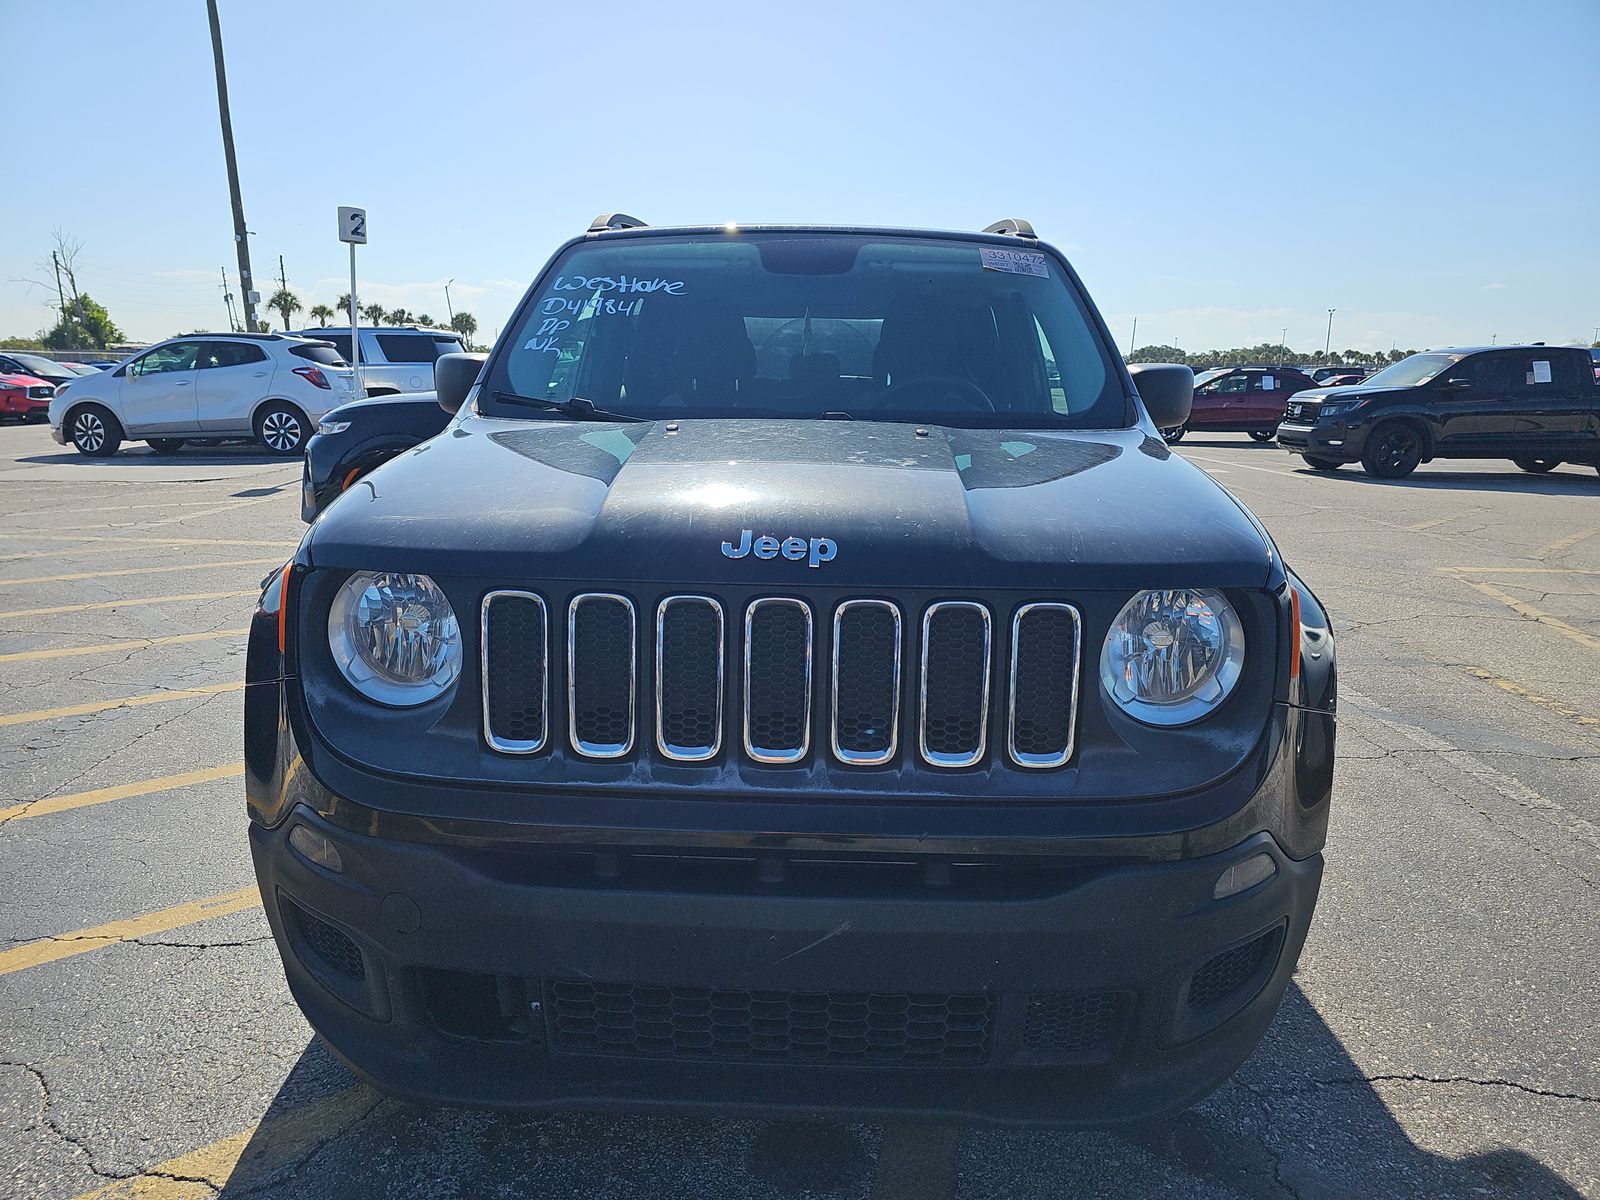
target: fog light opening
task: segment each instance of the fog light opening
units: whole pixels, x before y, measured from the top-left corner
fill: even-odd
[[[312,863],[334,872],[342,872],[342,859],[337,849],[330,840],[320,833],[304,825],[296,825],[291,830],[288,839],[290,846],[300,855]]]
[[[1235,895],[1270,879],[1276,872],[1276,865],[1271,856],[1265,853],[1259,853],[1242,862],[1229,867],[1219,877],[1213,889],[1213,898],[1219,900]]]

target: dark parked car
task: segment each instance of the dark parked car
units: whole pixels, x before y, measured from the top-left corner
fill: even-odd
[[[1333,386],[1334,378],[1353,376],[1363,378],[1369,373],[1367,368],[1348,365],[1323,365],[1303,370],[1318,386]]]
[[[302,519],[309,523],[360,478],[392,458],[441,432],[451,419],[431,391],[372,397],[347,403],[325,414],[306,446],[302,487]]]
[[[63,384],[82,376],[48,357],[27,352],[13,351],[0,351],[0,374],[22,375],[33,376],[58,388]]]
[[[977,234],[779,226],[652,229],[611,213],[559,249],[525,296],[487,362],[456,354],[437,360],[438,403],[461,418],[332,503],[263,592],[249,638],[244,739],[251,846],[263,901],[294,998],[335,1053],[383,1089],[420,1100],[536,1109],[566,1107],[1103,1125],[1185,1108],[1226,1079],[1262,1039],[1294,970],[1319,889],[1333,773],[1335,669],[1327,616],[1253,516],[1156,435],[1184,419],[1193,378],[1185,366],[1127,367],[1068,261],[1016,219]]]
[[[1293,397],[1277,430],[1278,445],[1300,455],[1314,470],[1331,471],[1348,462],[1360,462],[1369,475],[1400,479],[1433,458],[1507,458],[1526,471],[1543,473],[1565,461],[1600,466],[1600,381],[1595,380],[1588,352],[1582,348],[1529,345],[1451,349],[1413,355],[1351,387],[1313,390]]]
[[[1192,412],[1184,425],[1161,430],[1168,444],[1179,442],[1189,430],[1209,432],[1247,432],[1257,441],[1270,441],[1290,396],[1314,386],[1311,379],[1293,367],[1251,367],[1209,369],[1196,376]]]

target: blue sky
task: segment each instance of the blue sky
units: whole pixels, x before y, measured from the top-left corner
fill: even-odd
[[[601,210],[622,209],[657,224],[778,220],[979,228],[1000,216],[1023,215],[1072,258],[1125,350],[1135,315],[1140,340],[1200,349],[1278,340],[1320,348],[1332,306],[1334,348],[1384,349],[1498,340],[1588,340],[1600,322],[1600,1],[1341,3],[769,4],[321,3],[221,0],[234,124],[258,286],[284,256],[291,290],[330,305],[346,287],[347,257],[334,235],[337,204],[367,207],[373,236],[361,259],[363,300],[444,317],[443,282],[491,335],[549,252]],[[77,278],[136,339],[226,325],[218,268],[236,271],[204,0],[0,0],[0,45],[35,84],[6,90],[0,136],[11,160],[0,196],[0,336],[31,333],[51,324],[54,291],[36,287],[56,227],[83,242]]]

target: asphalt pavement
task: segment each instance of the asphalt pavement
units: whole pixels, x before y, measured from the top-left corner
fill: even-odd
[[[82,1197],[666,1197],[1281,1197],[1600,1196],[1600,502],[1600,475],[1571,466],[1537,477],[1500,462],[1434,463],[1400,483],[1298,469],[1299,460],[1240,436],[1184,441],[1180,451],[1253,508],[1334,616],[1341,666],[1338,778],[1322,900],[1295,980],[1270,1036],[1234,1080],[1178,1120],[1110,1134],[572,1115],[540,1118],[407,1107],[360,1086],[313,1037],[291,1001],[253,888],[240,777],[244,634],[259,582],[298,541],[298,465],[229,446],[158,457],[139,447],[100,464],[53,445],[44,427],[0,427],[0,1021],[0,1195],[55,1200]]]

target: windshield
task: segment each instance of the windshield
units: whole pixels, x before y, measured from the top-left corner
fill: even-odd
[[[11,357],[20,365],[28,369],[36,375],[45,372],[58,377],[64,372],[71,374],[63,366],[50,359],[37,355],[12,353]]]
[[[1197,387],[1228,374],[1231,373],[1232,368],[1218,368],[1200,372],[1195,377],[1194,382]]]
[[[509,333],[506,351],[497,357],[479,407],[496,415],[538,418],[539,411],[494,397],[496,391],[562,403],[580,398],[605,411],[652,419],[671,417],[807,418],[823,415],[975,426],[1127,427],[1134,416],[1087,312],[1053,255],[963,241],[853,234],[728,234],[627,239],[574,246],[553,266]]]
[[[1408,357],[1364,379],[1362,385],[1397,387],[1415,386],[1428,382],[1458,361],[1458,356],[1443,354],[1416,354]]]

